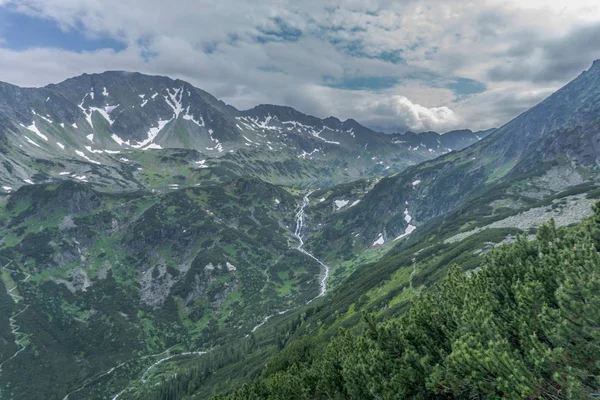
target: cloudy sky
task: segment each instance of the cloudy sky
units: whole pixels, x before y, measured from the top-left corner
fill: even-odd
[[[353,118],[371,127],[385,131],[424,130],[446,131],[458,127],[481,129],[501,125],[571,80],[600,57],[600,5],[594,0],[230,0],[0,0],[0,80],[24,86],[40,86],[76,75],[107,70],[129,70],[182,78],[242,110],[264,102],[287,105],[320,117],[333,115],[342,119]]]

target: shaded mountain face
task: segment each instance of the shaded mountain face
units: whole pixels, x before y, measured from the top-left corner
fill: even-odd
[[[574,131],[578,132],[581,145],[577,152],[584,152],[583,147],[591,137],[597,137],[598,131],[600,104],[600,61],[596,61],[589,70],[584,72],[572,82],[561,89],[541,103],[504,126],[495,133],[496,140],[489,142],[485,148],[487,152],[501,152],[504,161],[522,157],[533,151],[532,146],[541,141],[547,140],[549,136],[557,135],[559,131],[565,131],[561,136],[572,136]],[[588,166],[596,164],[594,163],[581,166]]]
[[[469,131],[440,135],[436,133],[399,135],[408,140],[372,131],[353,120],[341,121],[333,117],[321,119],[307,115],[288,107],[262,105],[246,111],[239,111],[186,82],[163,77],[124,72],[108,72],[100,74],[84,75],[42,88],[22,88],[0,83],[1,173],[3,185],[14,189],[27,182],[48,182],[54,179],[76,178],[112,189],[132,189],[173,183],[173,176],[187,176],[200,169],[210,169],[213,178],[238,174],[240,170],[272,182],[319,186],[392,173],[447,152],[464,148],[483,137]],[[183,149],[195,155],[173,168],[163,162],[172,149]],[[162,173],[153,170],[158,165]]]
[[[590,69],[544,101],[490,134],[486,138],[459,152],[454,152],[409,168],[399,174],[383,179],[368,192],[356,206],[333,214],[320,221],[326,228],[315,234],[313,246],[324,254],[354,248],[357,253],[371,246],[381,237],[381,241],[407,240],[410,232],[429,231],[434,227],[427,225],[431,220],[438,230],[451,213],[461,214],[466,225],[461,228],[467,231],[472,228],[466,222],[473,220],[494,222],[498,211],[516,210],[574,186],[592,187],[597,180],[600,157],[600,62],[595,62]],[[452,136],[459,141],[463,131],[443,135],[441,139]],[[331,239],[323,242],[323,236]],[[411,138],[410,133],[403,136]]]
[[[85,75],[70,79],[58,84],[46,86],[50,90],[58,92],[80,108],[88,123],[86,128],[93,128],[92,114],[96,112],[103,116],[110,125],[109,132],[115,136],[112,141],[130,143],[130,147],[143,148],[153,143],[157,144],[168,142],[164,134],[158,137],[159,133],[170,123],[183,119],[188,135],[200,136],[206,141],[210,139],[209,130],[213,131],[215,140],[234,140],[239,137],[231,119],[230,108],[207,93],[185,82],[164,77],[142,75],[138,73],[116,72],[108,72],[103,74]],[[174,141],[173,147],[187,147]]]

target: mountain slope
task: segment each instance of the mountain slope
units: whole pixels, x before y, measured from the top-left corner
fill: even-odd
[[[600,160],[600,62],[595,62],[592,67],[562,89],[538,105],[497,130],[489,136],[460,152],[454,152],[409,168],[394,176],[383,179],[356,206],[318,222],[325,227],[342,227],[326,233],[329,238],[338,237],[337,243],[322,240],[325,230],[314,236],[313,248],[322,253],[333,247],[340,248],[344,242],[358,242],[357,252],[372,245],[380,236],[386,242],[390,242],[410,231],[417,229],[431,219],[445,215],[455,210],[472,213],[472,219],[481,224],[486,220],[492,223],[508,212],[520,209],[573,186],[585,184],[593,185],[598,176],[597,168]],[[358,232],[362,238],[350,239]]]
[[[316,261],[291,247],[292,233],[286,226],[292,226],[296,198],[284,189],[252,178],[238,178],[223,184],[185,189],[159,196],[148,192],[108,194],[94,190],[85,183],[66,182],[21,187],[1,207],[0,259],[2,283],[9,296],[0,298],[2,309],[14,310],[8,315],[19,320],[2,321],[2,331],[10,332],[0,344],[0,362],[3,366],[0,376],[2,398],[60,399],[67,393],[85,385],[88,379],[123,362],[127,366],[101,390],[124,386],[128,379],[133,379],[153,357],[145,357],[170,349],[208,349],[249,333],[266,317],[307,302],[319,294],[318,274],[321,267]],[[103,397],[92,388],[92,392],[80,391],[72,396]],[[31,382],[34,375],[45,377]]]
[[[456,267],[437,286],[415,298],[410,311],[378,325],[372,316],[365,318],[362,332],[341,332],[327,345],[314,336],[296,342],[268,363],[259,378],[233,393],[228,399],[271,399],[284,398],[307,399],[346,398],[437,398],[462,399],[472,398],[577,399],[593,398],[599,389],[598,381],[589,377],[598,375],[598,336],[594,333],[600,317],[593,305],[600,300],[598,294],[600,259],[597,249],[600,245],[600,209],[597,205],[595,215],[576,228],[558,231],[553,224],[544,225],[530,243],[524,238],[491,254],[480,269],[466,272]],[[173,378],[173,386],[155,391],[154,399],[166,399],[170,390],[174,399],[195,394],[181,374]],[[198,380],[203,378],[199,371],[191,375]]]
[[[4,134],[2,144],[2,185],[15,185],[0,197],[0,257],[2,285],[0,328],[1,398],[116,398],[148,398],[164,386],[168,397],[172,376],[191,377],[185,383],[198,399],[230,389],[260,373],[266,360],[287,346],[300,346],[296,340],[304,335],[321,335],[321,343],[341,327],[354,328],[363,310],[382,318],[405,312],[413,298],[439,281],[453,262],[468,270],[481,266],[486,253],[554,216],[559,226],[574,224],[591,213],[590,204],[598,197],[597,172],[599,63],[554,96],[496,131],[380,135],[351,120],[318,119],[284,107],[265,105],[240,112],[177,80],[116,73],[84,76],[42,89],[5,88],[11,99],[2,103]],[[54,110],[50,94],[67,104],[63,115]],[[457,152],[447,150],[471,142],[475,144]],[[324,282],[327,295],[317,297]],[[75,125],[66,125],[72,110]]]
[[[455,347],[432,347],[433,340],[423,344],[419,339],[456,326],[457,320],[437,321],[450,298],[437,296],[437,285],[454,263],[468,274],[454,272],[449,280],[462,282],[466,294],[474,294],[484,287],[516,289],[526,281],[533,284],[517,298],[530,304],[553,297],[556,281],[547,279],[550,274],[525,272],[532,262],[547,263],[565,284],[561,270],[565,264],[552,262],[558,246],[567,253],[585,243],[586,257],[597,258],[589,241],[597,229],[597,215],[581,228],[572,229],[553,246],[547,244],[557,237],[554,227],[541,229],[539,242],[528,243],[537,227],[554,217],[557,228],[572,225],[592,214],[592,206],[600,197],[597,162],[600,153],[596,150],[600,133],[598,121],[600,63],[596,62],[590,69],[554,95],[473,146],[409,168],[398,174],[378,180],[343,185],[312,192],[304,223],[309,229],[306,248],[331,266],[330,290],[327,296],[267,324],[250,339],[232,343],[212,357],[173,364],[160,370],[154,380],[162,383],[154,387],[140,386],[130,398],[206,398],[217,392],[225,393],[262,375],[254,384],[243,386],[233,398],[329,398],[336,392],[341,397],[392,397],[402,392],[408,396],[461,398],[465,391],[481,398],[505,395],[513,386],[483,388],[477,383],[490,381],[488,374],[469,365],[473,358],[464,358]],[[482,315],[495,318],[481,298],[490,298],[489,293],[472,299],[458,315],[465,330],[447,332],[479,333],[463,347],[480,350],[490,343],[488,324],[472,331],[475,315],[483,307]],[[469,277],[486,265],[492,265],[497,273],[515,284],[497,281],[488,286],[479,280],[472,289],[468,287]],[[487,255],[500,245],[514,243],[518,234],[524,235],[511,249],[502,250],[495,263],[489,264]],[[569,386],[568,379],[553,383],[569,390],[598,390],[584,378],[582,386]],[[435,370],[422,371],[433,355],[444,354]],[[484,374],[473,385],[460,383],[473,371]],[[456,300],[456,287],[443,280],[443,291]],[[377,328],[375,321],[403,316],[401,321]],[[459,395],[444,386],[446,376],[454,379]],[[425,376],[441,385],[433,390],[418,379]],[[345,334],[326,345],[341,327],[359,335]],[[508,343],[525,343],[514,339],[524,324],[509,333]],[[580,290],[592,276],[580,270]],[[359,323],[365,311],[374,315],[366,326]],[[551,284],[549,297],[540,296],[537,290]],[[413,304],[430,311],[405,313]],[[540,338],[539,331],[529,332],[518,338]],[[490,326],[497,327],[507,321],[506,315],[500,315],[502,321]],[[505,275],[498,267],[517,269]],[[510,255],[517,252],[524,257],[520,262]],[[452,366],[462,366],[458,379]],[[535,399],[538,387],[528,387]],[[520,349],[513,354],[534,354]],[[388,379],[382,379],[378,372],[384,370]],[[501,306],[509,298],[501,294]],[[540,282],[527,280],[542,275]],[[573,254],[564,254],[571,264]],[[423,325],[423,335],[414,335]],[[559,369],[563,377],[571,371]],[[410,318],[418,318],[416,327]]]
[[[424,141],[414,144],[366,128],[352,120],[342,122],[332,117],[323,120],[303,114],[288,107],[262,105],[248,111],[239,111],[184,81],[135,73],[112,71],[100,74],[84,75],[42,88],[21,88],[7,84],[0,84],[1,156],[0,171],[5,192],[31,182],[41,183],[59,179],[79,179],[113,190],[145,188],[173,183],[169,179],[178,175],[189,175],[202,168],[210,170],[211,179],[230,176],[240,170],[266,180],[303,185],[318,185],[321,178],[326,178],[328,185],[355,179],[362,176],[373,176],[400,171],[409,166],[451,150],[461,149],[483,137],[464,130],[459,140],[450,140],[454,133],[447,136],[431,133],[423,136]],[[163,155],[160,149],[183,149],[196,152],[194,157],[176,168],[160,167],[169,176],[158,180],[153,167],[161,162]],[[410,134],[412,142],[418,140],[419,135]],[[150,168],[149,174],[136,172]]]

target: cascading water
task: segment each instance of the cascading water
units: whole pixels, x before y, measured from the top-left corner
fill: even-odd
[[[302,234],[305,220],[305,208],[310,204],[309,197],[312,191],[309,191],[304,197],[302,202],[299,206],[295,217],[296,221],[296,225],[294,233],[294,236],[298,239],[299,243],[296,249],[319,263],[323,269],[320,284],[320,294],[314,298],[317,298],[325,295],[327,291],[327,283],[330,273],[330,267],[324,263],[315,256],[304,249],[304,242]],[[308,302],[309,303],[315,299],[313,299]]]
[[[296,225],[293,235],[297,238],[299,243],[296,249],[319,263],[323,269],[322,273],[322,277],[320,281],[320,293],[314,298],[307,302],[312,302],[316,298],[324,296],[327,291],[327,283],[330,273],[330,267],[303,248],[304,242],[302,232],[304,228],[305,218],[305,208],[310,204],[309,197],[313,191],[309,191],[304,197],[301,204],[298,207],[295,216]],[[199,356],[208,353],[204,351],[198,351],[196,352],[190,352],[180,353],[168,356],[159,360],[146,369],[141,378],[142,385],[146,383],[148,373],[160,364],[176,357],[194,355]],[[285,310],[272,315],[265,317],[262,322],[255,326],[250,332],[253,333],[267,322],[272,316],[285,314],[289,310]],[[118,366],[111,369],[102,375],[107,375],[126,364],[123,363]],[[111,399],[118,400],[121,395],[129,389],[125,389]],[[75,392],[80,390],[86,387],[88,383],[77,390]],[[63,399],[68,400],[69,394]],[[165,353],[169,353],[168,349]]]

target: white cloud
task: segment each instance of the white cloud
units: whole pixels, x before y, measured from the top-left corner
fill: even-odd
[[[405,125],[410,129],[414,131],[426,131],[431,130],[446,131],[459,126],[460,118],[451,109],[445,106],[428,108],[412,102],[407,97],[396,95],[380,99],[375,99],[362,104],[359,108],[364,115],[371,115],[373,120],[388,121],[385,125],[392,126],[395,122],[399,126]]]
[[[187,80],[239,108],[248,108],[260,103],[286,104],[319,116],[334,115],[344,119],[349,117],[385,130],[446,130],[461,126],[481,128],[502,124],[568,81],[600,56],[600,42],[594,39],[600,30],[600,9],[594,0],[485,0],[435,0],[391,2],[387,0],[308,0],[300,2],[289,0],[223,0],[216,5],[212,0],[181,0],[171,3],[160,0],[146,0],[142,7],[134,0],[0,0],[0,6],[8,4],[15,10],[38,17],[54,20],[65,29],[76,29],[91,37],[108,36],[127,44],[127,49],[119,53],[109,50],[79,53],[56,49],[9,50],[6,45],[0,48],[0,67],[3,81],[29,86],[56,82],[81,73],[120,69],[167,75]],[[324,75],[340,81],[358,77],[388,77],[398,80],[392,87],[374,90],[341,90],[322,85]],[[457,98],[446,86],[457,77],[473,79],[487,84],[486,92]],[[260,42],[255,38],[283,30],[279,21],[285,21],[285,27],[302,31],[303,35],[293,42],[279,40]],[[401,56],[405,62],[393,64],[382,58],[382,54]],[[143,51],[156,55],[148,60],[141,56]],[[203,50],[208,46],[215,50],[207,53]]]
[[[343,119],[353,118],[372,127],[388,131],[402,132],[408,129],[415,131],[422,131],[435,130],[444,132],[461,126],[463,122],[460,117],[449,108],[444,106],[431,106],[427,107],[415,103],[403,96],[394,94],[397,90],[393,88],[380,93],[365,91],[349,91],[314,85],[306,85],[298,89],[293,95],[293,101],[298,108],[322,117],[333,115]]]

